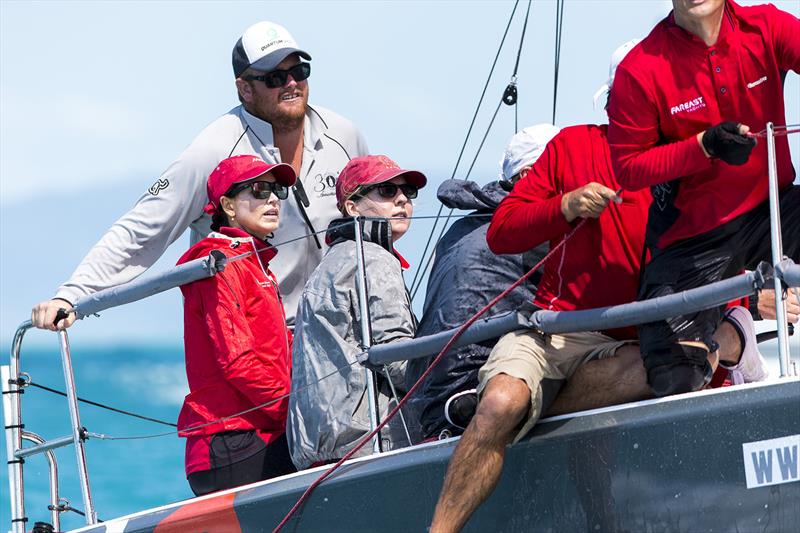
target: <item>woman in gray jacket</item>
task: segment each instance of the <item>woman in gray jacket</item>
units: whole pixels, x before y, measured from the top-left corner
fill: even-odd
[[[401,271],[409,266],[392,246],[408,229],[413,211],[412,201],[427,181],[423,173],[402,169],[386,156],[366,156],[352,159],[340,173],[336,186],[337,205],[345,218],[334,220],[327,229],[326,240],[330,248],[306,284],[298,306],[292,358],[292,395],[290,399],[287,435],[293,462],[300,469],[337,460],[355,446],[370,430],[365,368],[355,362],[363,350],[356,278],[355,216],[366,217],[362,227],[371,345],[413,338],[417,327]],[[381,433],[382,450],[388,450],[409,445],[408,437],[398,421],[393,420]],[[379,411],[382,417],[394,406],[394,399],[385,373],[376,373]],[[389,376],[398,394],[404,393],[405,361],[387,366]],[[371,447],[365,446],[362,454],[367,455]]]

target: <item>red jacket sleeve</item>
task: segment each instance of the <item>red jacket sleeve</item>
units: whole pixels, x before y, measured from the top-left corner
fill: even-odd
[[[608,111],[609,119],[608,137],[613,167],[618,183],[625,189],[633,191],[672,180],[707,169],[711,164],[696,139],[696,132],[688,138],[674,143],[660,145],[659,116],[654,99],[639,80],[621,63],[616,72]]]
[[[215,361],[226,380],[255,405],[267,403],[289,392],[288,381],[284,379],[285,372],[278,371],[276,365],[280,364],[278,354],[264,353],[265,346],[257,344],[247,319],[245,311],[239,306],[246,301],[245,295],[235,293],[244,290],[235,279],[237,272],[236,265],[230,265],[227,269],[212,277],[195,282],[187,286],[185,305],[199,305],[203,312],[206,326]],[[259,410],[272,418],[281,419],[285,410],[285,402],[277,401]]]
[[[791,70],[800,74],[800,20],[789,13],[779,10],[773,5],[765,6],[770,10],[771,20],[771,34],[773,39],[773,43],[779,68],[784,71]]]
[[[558,137],[551,141],[525,178],[516,183],[511,193],[500,203],[493,216],[487,234],[487,242],[491,250],[496,254],[510,254],[523,253],[546,241],[556,238],[568,232],[572,227],[566,220],[561,211],[561,204],[563,189],[559,175],[557,151]]]

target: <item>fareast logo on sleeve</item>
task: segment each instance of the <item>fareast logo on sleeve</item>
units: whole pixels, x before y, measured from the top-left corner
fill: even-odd
[[[798,459],[798,454],[800,450],[800,434],[773,439],[746,443],[742,443],[746,485],[748,489],[800,481]]]

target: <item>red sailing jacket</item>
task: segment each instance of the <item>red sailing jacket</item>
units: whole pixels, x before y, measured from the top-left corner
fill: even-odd
[[[650,199],[649,190],[624,192],[622,204],[611,203],[598,219],[590,219],[545,265],[534,303],[545,309],[567,311],[628,303],[636,299],[644,241],[644,233]],[[523,253],[547,240],[553,249],[582,218],[568,224],[561,211],[562,195],[595,181],[616,191],[619,187],[612,170],[606,134],[608,126],[582,125],[562,129],[550,142],[527,176],[516,184],[513,190],[500,204],[494,214],[487,235],[488,246],[494,253]],[[635,327],[608,333],[618,338],[636,338]]]
[[[258,242],[259,247],[267,246],[263,251],[227,264],[224,270],[213,277],[193,282],[181,287],[184,298],[184,342],[187,374],[190,392],[186,397],[178,419],[179,435],[187,438],[186,457],[186,473],[210,469],[209,445],[212,434],[232,430],[256,430],[267,445],[285,433],[288,398],[251,412],[196,429],[192,427],[240,412],[287,394],[290,390],[291,376],[291,335],[285,324],[285,317],[275,278],[268,268],[268,262],[277,254],[274,248]],[[178,264],[208,255],[211,250],[219,250],[230,257],[254,250],[254,239],[242,230],[222,227],[223,234],[215,233],[194,245],[179,259]]]
[[[766,199],[768,191],[766,140],[760,138],[746,165],[734,166],[705,157],[695,135],[723,121],[733,121],[748,125],[754,133],[763,130],[768,121],[785,126],[783,78],[788,70],[800,71],[800,20],[770,5],[743,7],[727,0],[717,44],[709,47],[701,40],[675,24],[672,13],[655,27],[650,34],[627,55],[616,71],[609,109],[610,125],[608,135],[615,172],[620,184],[630,191],[652,186],[653,199],[648,226],[648,244],[662,249],[672,243],[707,232],[751,210]],[[787,137],[776,137],[777,169],[781,188],[790,185],[794,178]]]

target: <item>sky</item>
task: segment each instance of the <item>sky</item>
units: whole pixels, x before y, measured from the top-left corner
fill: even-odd
[[[374,153],[385,153],[404,166],[423,170],[432,182],[416,202],[416,215],[436,214],[435,186],[450,176],[513,5],[511,1],[307,2],[45,2],[0,0],[0,342],[6,351],[17,325],[28,318],[32,305],[51,296],[110,224],[124,213],[205,126],[237,104],[230,61],[231,48],[246,27],[264,18],[282,23],[313,57],[310,101],[334,110],[358,124]],[[666,1],[567,0],[564,15],[556,125],[606,121],[603,111],[592,109],[592,94],[607,78],[610,53],[622,42],[645,35],[671,8]],[[180,292],[173,291],[87,319],[70,329],[73,343],[182,343]],[[519,63],[519,127],[552,120],[555,2],[534,2]],[[526,3],[521,2],[457,176],[465,177],[496,104],[513,71]],[[503,106],[469,177],[482,184],[496,178],[501,151],[514,131],[514,110]],[[418,263],[431,222],[418,220],[398,247],[414,263]],[[794,74],[786,82],[788,123],[800,123],[800,83]],[[186,236],[175,243],[155,268],[168,269],[189,245]],[[34,331],[31,343],[56,343],[53,335]],[[779,7],[800,16],[800,1],[776,2]],[[790,140],[796,168],[800,144],[796,135]]]

